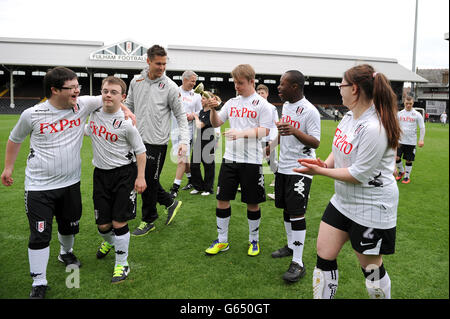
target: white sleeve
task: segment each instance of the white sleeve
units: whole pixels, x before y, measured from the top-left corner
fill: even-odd
[[[9,136],[9,140],[10,140],[15,143],[19,144],[23,142],[27,136],[31,133],[33,129],[31,121],[31,116],[32,108],[29,108],[22,112],[22,113],[19,119]]]
[[[130,111],[134,113],[134,101],[133,88],[135,84],[136,83],[134,78],[133,78],[129,86],[128,93],[124,102],[125,106],[127,106],[130,110]]]
[[[259,127],[263,127],[268,129],[270,130],[273,126],[273,113],[271,108],[267,101],[265,104],[264,102],[260,111],[259,123]]]
[[[425,127],[423,116],[418,112],[417,111],[418,117],[418,124],[420,129],[424,129]]]
[[[348,169],[350,174],[361,183],[367,182],[377,173],[376,169],[384,155],[385,152],[388,146],[386,133],[383,127],[378,125],[370,125],[360,132],[361,136],[358,143],[358,151],[356,157],[356,159]]]
[[[321,129],[321,125],[320,116],[319,112],[314,109],[310,113],[306,122],[306,128],[305,133],[315,138],[320,141]]]
[[[146,148],[138,131],[136,127],[132,125],[131,121],[127,119],[127,139],[129,143],[133,149],[136,154],[140,154],[146,152]]]
[[[82,96],[78,97],[77,102],[81,102],[87,109],[87,113],[89,114],[97,110],[102,107],[103,103],[101,94],[96,96]]]
[[[195,104],[194,111],[197,115],[198,115],[201,110],[203,109],[201,101],[201,97],[199,94]]]

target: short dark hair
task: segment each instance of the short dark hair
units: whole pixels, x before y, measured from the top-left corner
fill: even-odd
[[[65,67],[56,67],[49,70],[44,77],[44,89],[46,98],[51,98],[52,94],[51,88],[54,87],[59,89],[63,87],[65,82],[71,80],[78,78],[75,72]]]
[[[157,45],[154,45],[148,49],[147,52],[147,56],[151,61],[156,56],[167,56],[167,53],[165,49],[161,46]]]
[[[292,84],[297,84],[299,88],[301,91],[302,93],[304,90],[305,78],[303,74],[300,71],[296,70],[290,70],[285,73],[288,74],[289,74],[289,82]]]

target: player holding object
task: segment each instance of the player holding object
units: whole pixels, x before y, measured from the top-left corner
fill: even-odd
[[[314,175],[322,175],[335,179],[335,192],[325,211],[320,224],[317,242],[317,261],[313,276],[313,297],[319,299],[329,299],[335,296],[338,285],[338,275],[337,257],[343,245],[349,240],[362,268],[368,293],[371,298],[391,298],[391,282],[383,263],[382,255],[394,253],[398,202],[399,194],[393,173],[394,169],[395,153],[400,135],[400,129],[397,117],[397,98],[384,74],[376,73],[371,65],[358,65],[346,71],[339,87],[343,102],[350,110],[342,119],[336,130],[332,146],[332,152],[325,161],[302,159],[298,160],[304,167],[294,171]]]
[[[79,222],[82,212],[82,205],[80,189],[81,163],[80,152],[83,138],[84,124],[90,113],[101,107],[102,103],[101,97],[80,96],[80,87],[77,76],[72,70],[62,67],[57,67],[47,72],[44,78],[45,94],[48,100],[24,111],[9,137],[6,149],[5,167],[1,177],[3,185],[11,186],[13,182],[12,174],[15,162],[21,146],[26,137],[30,135],[30,151],[25,172],[25,205],[30,228],[30,235],[28,247],[28,255],[31,275],[33,280],[30,298],[44,298],[48,285],[46,274],[47,265],[50,251],[49,246],[51,238],[53,217],[55,216],[58,227],[58,238],[61,245],[58,260],[65,264],[80,267],[81,263],[73,252],[74,239],[79,230]]]
[[[190,148],[192,145],[193,139],[195,115],[199,113],[202,109],[201,96],[193,91],[197,80],[197,75],[194,71],[187,70],[182,75],[182,85],[179,87],[180,97],[187,118],[190,142],[187,146],[186,156],[181,158],[177,156],[178,160],[175,179],[169,193],[174,197],[177,197],[179,188],[184,174],[185,172],[189,182],[181,190],[187,190],[192,188],[190,165],[189,160]],[[179,137],[179,132],[175,117],[172,115],[172,132],[171,130],[172,147],[173,151],[177,153]]]
[[[305,267],[302,260],[306,233],[306,223],[305,216],[312,179],[312,176],[294,172],[293,169],[301,167],[296,159],[300,158],[304,159],[315,159],[315,151],[320,145],[320,115],[317,109],[304,97],[303,93],[305,78],[301,72],[293,70],[285,73],[281,78],[278,88],[280,98],[284,102],[281,121],[277,123],[279,134],[278,139],[274,140],[266,149],[266,153],[280,143],[280,154],[275,183],[275,207],[283,209],[284,224],[287,237],[287,245],[272,253],[272,257],[277,258],[281,257],[292,256],[292,260],[288,270],[283,277],[284,281],[295,282],[305,275]]]
[[[168,77],[164,74],[167,62],[167,54],[164,48],[156,44],[147,50],[147,61],[148,67],[143,70],[139,76],[133,78],[130,84],[129,91],[125,103],[136,115],[139,119],[137,127],[146,148],[147,157],[146,170],[146,178],[147,188],[142,194],[142,222],[132,234],[134,236],[143,236],[156,229],[153,223],[158,217],[156,202],[166,207],[167,216],[166,225],[170,224],[181,206],[182,202],[173,199],[171,195],[164,190],[159,181],[160,176],[165,160],[170,133],[171,111],[177,120],[180,133],[180,140],[178,150],[178,157],[186,156],[187,146],[189,139],[186,116],[179,99],[180,93],[177,85]]]
[[[407,96],[404,103],[405,107],[402,111],[398,112],[398,118],[402,132],[399,143],[396,160],[397,170],[397,175],[396,180],[398,181],[402,180],[403,185],[410,183],[410,176],[412,169],[413,162],[415,158],[416,142],[420,148],[424,146],[425,126],[422,115],[417,111],[413,109],[414,100],[412,96]],[[419,142],[417,143],[417,126],[419,126],[420,132]],[[405,167],[403,167],[402,158],[406,160]]]
[[[146,188],[145,176],[146,150],[138,131],[129,120],[125,122],[123,112],[120,108],[121,102],[126,98],[126,83],[119,78],[109,76],[102,81],[102,93],[103,107],[99,110],[92,113],[85,130],[92,140],[94,173],[93,194],[95,217],[99,233],[104,240],[97,252],[97,258],[104,258],[114,246],[115,250],[115,265],[112,279],[112,283],[117,283],[126,279],[130,270],[127,257],[128,257],[130,234],[128,224],[128,220],[134,219],[136,215],[136,192],[141,194]]]
[[[221,166],[218,180],[216,217],[218,233],[218,237],[205,252],[210,255],[214,255],[229,248],[228,237],[228,229],[231,213],[230,201],[235,199],[238,186],[242,186],[241,201],[247,204],[247,213],[249,228],[249,241],[248,256],[255,256],[260,253],[259,234],[261,211],[258,203],[265,202],[264,176],[262,170],[262,152],[260,138],[267,135],[271,126],[271,111],[267,101],[255,92],[255,71],[249,64],[237,65],[231,73],[238,96],[227,101],[219,112],[211,108],[210,119],[213,127],[218,127],[222,125],[228,120],[231,128],[223,133],[226,139],[224,159]]]

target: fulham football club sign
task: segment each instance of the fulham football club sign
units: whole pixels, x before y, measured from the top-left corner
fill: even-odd
[[[131,62],[146,62],[147,54],[147,48],[142,45],[132,41],[125,41],[112,45],[106,46],[90,54],[90,59],[93,60],[108,61]]]

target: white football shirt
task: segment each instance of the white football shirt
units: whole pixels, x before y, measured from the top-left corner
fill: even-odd
[[[240,131],[244,131],[253,128],[262,127],[270,129],[272,120],[272,111],[269,105],[270,103],[255,92],[255,93],[247,97],[240,96],[228,100],[219,112],[218,115],[222,122],[229,120],[229,125],[231,129],[235,129]],[[263,155],[261,145],[260,138],[239,138],[241,139],[231,140],[226,139],[225,148],[225,153],[223,157],[228,160],[243,163],[262,164]]]
[[[269,103],[269,105],[272,111],[272,126],[271,126],[269,134],[261,139],[262,142],[269,142],[273,140],[278,137],[278,131],[276,126],[275,123],[279,121],[279,118],[278,113],[276,108],[273,104]]]
[[[399,142],[400,144],[411,145],[416,145],[417,141],[417,127],[418,125],[421,131],[425,129],[424,121],[422,116],[419,112],[412,108],[410,112],[405,109],[402,110],[398,112],[398,118],[402,132]]]
[[[86,134],[91,137],[93,150],[93,157],[92,164],[98,168],[107,170],[127,165],[136,161],[135,154],[140,154],[146,152],[146,148],[136,127],[133,126],[131,119],[125,120],[122,109],[115,113],[108,113],[101,109],[92,113],[86,126]]]
[[[22,143],[29,134],[30,136],[30,151],[25,172],[25,191],[38,191],[62,188],[72,185],[80,181],[81,171],[81,161],[80,152],[82,144],[85,122],[90,113],[102,106],[102,96],[82,96],[77,98],[77,108],[60,110],[51,105],[48,101],[26,109],[21,115],[18,122],[11,132],[9,138],[13,143]]]
[[[384,229],[396,227],[397,211],[399,193],[393,173],[394,172],[396,151],[388,146],[386,132],[379,120],[373,105],[355,121],[351,110],[344,116],[336,129],[332,147],[335,168],[348,168],[349,172],[361,184],[353,184],[335,180],[335,193],[330,202],[343,214],[352,220],[363,226]]]
[[[315,106],[310,103],[306,98],[302,98],[302,99],[294,103],[285,102],[283,106],[281,122],[285,122],[289,123],[296,128],[320,141],[321,126],[319,113]],[[310,175],[306,175],[294,172],[293,169],[303,167],[296,161],[300,158],[316,158],[315,149],[306,146],[298,140],[295,136],[291,135],[292,136],[280,136],[280,153],[278,167],[278,172],[287,175],[303,175],[309,178],[313,177]]]

